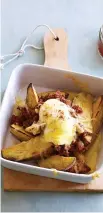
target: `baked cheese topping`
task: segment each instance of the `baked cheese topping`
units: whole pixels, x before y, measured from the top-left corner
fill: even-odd
[[[70,112],[71,110],[71,108],[67,106],[67,105],[56,99],[49,99],[40,107],[39,116],[39,121],[42,123],[46,123],[46,126],[44,130],[44,140],[47,142],[52,142],[56,145],[61,145],[65,144],[70,145],[75,137],[76,135],[76,125],[77,121],[76,118],[72,117]]]

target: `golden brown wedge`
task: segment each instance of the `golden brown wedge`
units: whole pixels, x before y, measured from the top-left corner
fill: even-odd
[[[93,135],[92,136],[93,132],[92,116],[93,104],[93,96],[89,94],[84,93],[80,93],[74,98],[72,106],[73,104],[73,106],[77,106],[81,107],[82,111],[82,113],[78,113],[78,115],[77,116],[80,124],[77,126],[77,130],[78,134],[79,134],[83,133],[84,130],[84,133],[81,137],[82,137],[81,139],[82,141],[87,143],[89,147],[90,142],[91,143]]]
[[[86,164],[91,168],[91,172],[90,170],[91,173],[95,171],[96,170],[96,166],[98,158],[101,145],[102,141],[102,135],[100,132],[97,138],[96,138],[94,142],[93,142],[89,148],[89,149],[84,155]]]
[[[38,103],[38,96],[35,89],[34,88],[33,84],[31,83],[30,83],[27,89],[26,103],[27,105],[30,109],[34,109],[35,107]]]
[[[41,159],[43,160],[39,161],[39,165],[40,167],[49,168],[51,169],[52,168],[59,170],[66,171],[74,165],[76,161],[76,158],[74,157],[65,157],[57,155],[54,155],[46,159]]]
[[[33,123],[33,124],[25,129],[26,132],[31,133],[34,135],[40,134],[43,130],[44,129],[46,124],[44,123],[38,124],[40,123]]]
[[[94,138],[95,140],[96,136],[100,130],[102,126],[103,122],[103,96],[100,96],[100,98],[99,96],[93,104],[93,128]]]
[[[31,139],[32,137],[33,139],[33,135],[28,133],[29,132],[26,132],[24,128],[18,125],[12,124],[10,128],[10,131],[18,140],[23,141],[27,141]]]
[[[78,118],[80,122],[83,126],[85,130],[89,132],[93,132],[92,119],[92,113],[93,103],[93,99],[92,95],[84,93],[80,93],[74,98],[73,102],[73,106],[76,105],[80,107],[81,107],[83,112],[79,114],[78,113]]]
[[[25,142],[25,141],[16,145],[14,145],[8,148],[6,148],[2,150],[2,154],[3,158],[14,161],[18,161],[34,159],[38,159],[42,157],[46,157],[50,156],[53,152],[54,151],[54,147],[52,143],[46,143],[42,141],[40,137],[36,137],[31,139],[30,140]]]

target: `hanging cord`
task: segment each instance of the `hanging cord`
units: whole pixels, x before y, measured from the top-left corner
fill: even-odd
[[[42,50],[45,48],[43,47],[38,47],[34,45],[28,44],[26,44],[28,40],[37,28],[44,26],[45,27],[49,29],[49,30],[52,34],[55,40],[58,40],[58,38],[51,28],[47,25],[45,24],[41,24],[43,25],[39,25],[35,27],[31,33],[27,36],[18,52],[17,52],[13,54],[8,54],[0,57],[0,61],[1,61],[0,65],[0,69],[4,69],[4,65],[5,66],[13,61],[20,56],[21,56],[25,53],[25,49],[28,47],[31,47],[37,50]],[[9,60],[5,59],[7,58],[11,58]],[[3,63],[4,60],[8,60],[7,61]]]

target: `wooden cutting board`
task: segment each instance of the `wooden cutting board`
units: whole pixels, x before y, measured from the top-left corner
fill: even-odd
[[[88,184],[81,184],[73,183],[65,181],[54,179],[38,176],[21,172],[19,172],[4,168],[4,190],[11,191],[55,191],[60,192],[58,191],[67,192],[73,191],[84,192],[90,191],[89,192],[95,191],[98,192],[103,192],[103,175],[100,176],[100,178],[97,178],[90,183]]]
[[[94,179],[91,183],[87,184],[80,184],[68,182],[60,180],[53,179],[29,174],[11,170],[6,168],[4,168],[4,190],[11,191],[65,191],[67,192],[72,191],[76,191],[80,192],[85,191],[83,192],[92,191],[96,191],[103,192],[103,174],[98,178]],[[54,31],[57,37],[55,40],[53,36],[50,32],[45,35],[44,40],[45,57],[45,61],[44,65],[56,68],[62,68],[66,69],[71,70],[71,69],[68,64],[68,56],[67,58],[68,52],[68,37],[64,30],[62,29],[56,29],[52,30]]]

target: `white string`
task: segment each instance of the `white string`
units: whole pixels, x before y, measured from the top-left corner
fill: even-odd
[[[0,65],[0,69],[4,69],[4,65],[5,66],[13,61],[18,57],[23,55],[25,53],[25,49],[28,47],[31,47],[37,50],[42,50],[45,48],[43,47],[38,47],[34,45],[30,44],[26,44],[28,40],[37,28],[42,27],[42,26],[47,27],[52,34],[55,40],[56,38],[57,40],[57,37],[55,33],[53,31],[48,25],[44,24],[36,26],[33,30],[26,38],[21,46],[21,47],[18,52],[11,54],[7,54],[0,57],[1,62]],[[11,58],[4,63],[1,63],[5,60],[7,59],[5,58]]]

